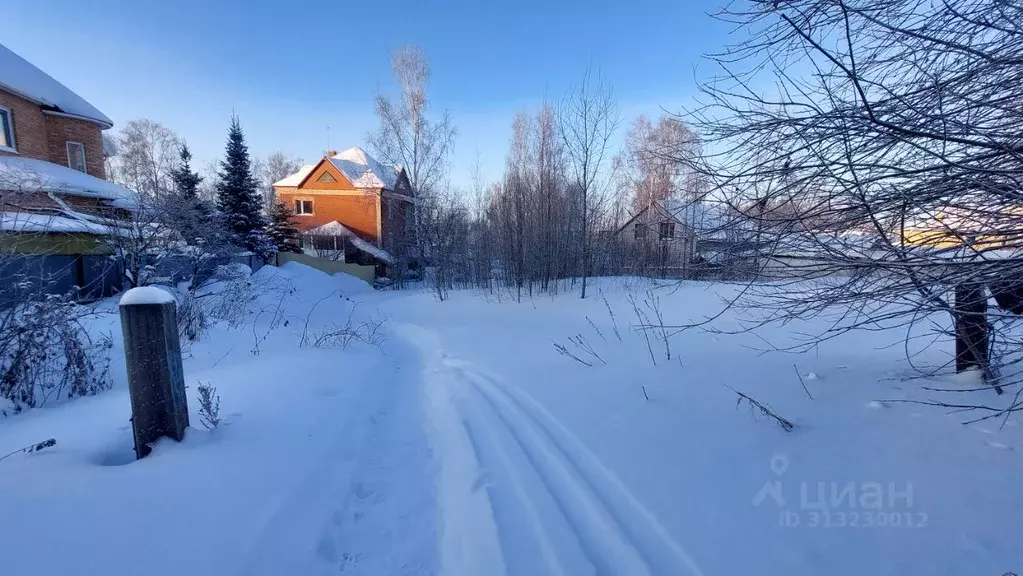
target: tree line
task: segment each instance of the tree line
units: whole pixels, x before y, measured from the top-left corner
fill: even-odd
[[[622,120],[611,85],[597,72],[590,70],[557,101],[545,101],[537,111],[518,113],[512,124],[512,136],[502,178],[496,183],[483,182],[478,158],[469,188],[454,186],[445,178],[448,158],[457,132],[448,113],[430,116],[428,93],[429,68],[425,55],[413,47],[396,51],[391,64],[402,91],[396,99],[382,94],[376,99],[380,129],[368,137],[374,151],[389,164],[405,166],[417,198],[414,232],[397,243],[389,242],[396,254],[396,272],[400,277],[414,261],[428,268],[427,282],[442,299],[451,288],[512,289],[517,298],[536,292],[554,292],[578,288],[581,297],[587,297],[587,279],[594,274],[615,274],[627,269],[644,270],[643,255],[628,253],[617,231],[636,210],[672,197],[700,198],[700,179],[677,157],[700,153],[700,141],[679,119],[663,116],[655,123],[641,116],[629,130],[625,146],[617,151],[613,140]]]

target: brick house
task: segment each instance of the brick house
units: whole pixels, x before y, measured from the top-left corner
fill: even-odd
[[[355,263],[377,265],[381,275],[404,244],[408,227],[412,222],[415,199],[404,170],[381,164],[360,148],[354,147],[339,153],[331,151],[314,164],[305,165],[297,172],[273,184],[277,198],[294,211],[296,225],[303,236],[303,249],[307,252]]]
[[[41,160],[69,167],[101,179],[105,177],[102,131],[113,126],[112,121],[82,98],[0,44],[0,156],[14,156]]]
[[[75,285],[85,289],[103,281],[110,264],[108,243],[103,240],[115,231],[109,218],[124,216],[132,206],[133,192],[105,180],[103,131],[112,127],[111,120],[81,97],[0,43],[0,251],[5,255],[3,275],[28,274],[28,268],[39,268],[30,274],[57,279],[57,290],[66,290]],[[98,293],[107,292],[107,286],[99,286]]]

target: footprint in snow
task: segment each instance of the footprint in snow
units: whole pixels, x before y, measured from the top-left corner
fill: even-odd
[[[471,491],[475,492],[482,488],[489,487],[490,485],[485,475],[483,474],[479,474],[471,485]]]

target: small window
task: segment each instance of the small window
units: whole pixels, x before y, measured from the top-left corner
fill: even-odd
[[[317,182],[326,183],[334,183],[338,181],[328,172],[324,172],[317,180]]]
[[[313,215],[313,204],[312,200],[295,200],[295,215]]]
[[[86,163],[85,149],[83,144],[70,141],[66,143],[68,159],[68,166],[73,169],[85,173],[87,172]]]
[[[0,107],[0,150],[15,151],[14,131],[11,112],[8,108]]]
[[[634,231],[634,239],[639,240],[646,239],[647,235],[647,225],[642,223],[636,223]]]
[[[672,222],[661,222],[660,225],[660,239],[670,239],[675,237],[675,224]]]

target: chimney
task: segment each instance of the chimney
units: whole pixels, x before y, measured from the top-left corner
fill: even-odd
[[[337,155],[339,153],[335,150],[330,150],[326,151],[326,156],[331,157],[333,157]]]

